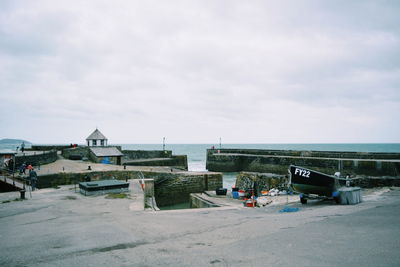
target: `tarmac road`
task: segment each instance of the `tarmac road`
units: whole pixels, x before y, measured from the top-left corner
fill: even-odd
[[[45,189],[33,192],[33,198],[25,201],[14,201],[0,204],[0,266],[273,266],[400,266],[400,258],[400,189],[394,188],[366,197],[363,203],[351,206],[336,205],[328,201],[309,201],[308,205],[290,204],[294,207],[299,207],[300,211],[292,213],[278,213],[284,205],[275,205],[264,208],[208,209],[151,212],[147,211],[129,211],[129,205],[135,199],[107,199],[103,196],[85,197],[74,192],[71,187],[66,186],[59,189]],[[16,198],[10,192],[0,195],[0,200]]]

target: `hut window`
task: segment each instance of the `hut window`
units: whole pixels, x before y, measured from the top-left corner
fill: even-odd
[[[104,140],[99,141],[101,142],[101,146],[104,146]]]
[[[97,140],[93,140],[92,142],[93,146],[96,146],[97,144]]]

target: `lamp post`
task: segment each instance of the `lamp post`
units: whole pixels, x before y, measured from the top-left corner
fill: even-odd
[[[18,148],[17,146],[16,153],[14,154],[13,161],[13,170],[12,168],[13,176],[12,174],[13,180],[13,185],[15,183],[14,180],[15,166],[16,162],[15,164],[16,159],[16,155],[18,150]]]
[[[165,137],[163,137],[163,151],[165,151]]]

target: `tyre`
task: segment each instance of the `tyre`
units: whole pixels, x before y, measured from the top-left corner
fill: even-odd
[[[340,202],[340,201],[339,197],[335,197],[333,198],[336,204],[339,204]]]
[[[300,199],[301,204],[307,204],[307,199],[303,197],[301,198]]]

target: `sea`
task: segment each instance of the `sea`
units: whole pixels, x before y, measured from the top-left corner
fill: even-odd
[[[328,143],[320,144],[315,143],[311,144],[165,144],[165,150],[172,150],[174,155],[188,155],[188,165],[189,171],[206,171],[206,150],[213,146],[217,148],[234,148],[257,149],[291,150],[312,151],[339,151],[362,152],[377,152],[400,153],[400,143]],[[121,146],[125,150],[163,150],[163,144],[113,144]],[[226,188],[230,188],[234,185],[237,173],[223,173],[223,186]],[[16,146],[4,145],[0,145],[0,149],[16,149]]]

